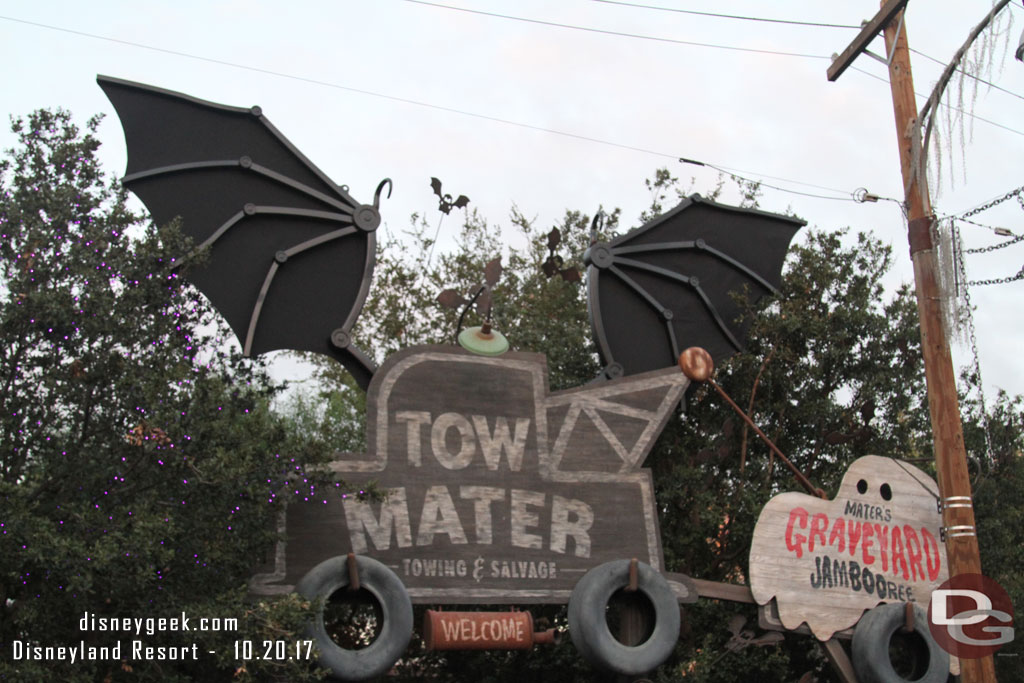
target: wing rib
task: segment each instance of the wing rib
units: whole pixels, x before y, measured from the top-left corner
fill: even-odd
[[[137,172],[126,176],[121,180],[125,186],[136,181],[207,168],[237,168],[250,171],[296,190],[306,195],[346,213],[351,214],[354,210],[354,203],[350,204],[325,194],[304,184],[244,158],[240,160],[221,160],[183,163]]]
[[[684,276],[666,269],[630,259],[615,257],[613,262],[628,267],[649,272],[690,286],[699,297],[721,331],[737,351],[742,350],[741,346],[720,316],[717,310],[695,278]],[[613,272],[656,308],[663,316],[666,308],[659,303],[642,287],[613,265],[609,270]],[[670,339],[673,343],[673,352],[677,355],[678,347],[675,341],[670,319],[668,323]]]
[[[613,265],[607,269],[613,273],[622,281],[631,288],[644,299],[662,316],[667,309],[644,288],[637,283],[620,269]],[[630,265],[627,260],[623,265]],[[688,278],[686,280],[688,284]]]
[[[262,308],[271,285],[281,264],[285,262],[290,258],[295,255],[324,243],[350,235],[358,231],[353,227],[349,227],[334,231],[294,246],[277,254],[268,271],[254,306],[243,349],[244,356],[249,356]]]
[[[708,245],[701,240],[687,241],[639,245],[624,247],[612,247],[612,256],[619,256],[625,254],[638,254],[662,251],[673,251],[694,249],[706,252],[733,267],[754,280],[765,289],[774,294],[780,293],[775,287],[756,272],[722,251]]]
[[[306,209],[298,209],[286,207],[254,206],[250,205],[234,215],[192,251],[191,256],[202,250],[211,246],[229,230],[247,216],[259,214],[266,215],[283,215],[316,218],[348,225],[352,223],[351,215]]]

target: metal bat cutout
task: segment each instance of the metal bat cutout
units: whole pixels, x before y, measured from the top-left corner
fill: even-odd
[[[452,194],[442,194],[442,182],[437,177],[431,177],[431,185],[434,192],[439,198],[439,210],[445,214],[449,214],[452,208],[463,208],[468,205],[470,199],[464,195],[459,195],[458,199],[452,201]]]
[[[381,181],[372,204],[363,204],[350,197],[347,186],[338,186],[298,150],[266,118],[259,107],[239,108],[211,103],[163,89],[99,75],[97,80],[119,114],[127,143],[128,161],[123,184],[141,198],[158,225],[164,226],[180,216],[182,230],[194,240],[196,251],[209,250],[209,259],[189,269],[188,276],[222,314],[242,344],[246,356],[284,348],[324,353],[341,361],[363,388],[367,387],[376,367],[370,358],[352,343],[351,331],[367,296],[375,260],[375,229],[380,225],[379,200],[387,180]]]
[[[788,216],[718,204],[694,193],[674,209],[609,242],[595,242],[586,253],[589,313],[606,377],[629,375],[671,366],[685,347],[701,346],[711,354],[716,364],[740,350],[750,321],[739,321],[746,302],[752,303],[765,294],[776,293],[781,283],[781,268],[792,237],[806,222]]]

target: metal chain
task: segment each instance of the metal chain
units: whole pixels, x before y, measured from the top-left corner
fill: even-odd
[[[965,283],[968,286],[980,286],[1000,284],[1005,284],[1021,280],[1024,280],[1024,267],[1014,275],[1002,278],[976,280]]]
[[[969,287],[974,283],[966,281],[966,269],[959,229],[955,220],[950,220],[950,227],[952,236],[954,260],[957,278],[963,284],[963,304],[962,309],[968,333],[973,363],[973,370],[976,377],[985,444],[985,453],[990,465],[994,460],[989,417],[984,392],[980,364],[980,357],[978,349]],[[1019,275],[1024,276],[1023,267]]]
[[[1023,186],[1007,193],[1002,197],[991,201],[986,204],[972,210],[966,212],[957,218],[968,218],[983,212],[1015,196],[1020,198],[1024,192],[1024,186]],[[1019,199],[1022,203],[1024,207],[1024,199]]]
[[[1024,235],[1022,235],[995,245],[992,245],[985,247],[969,249],[965,250],[965,253],[970,254],[988,253],[994,251],[1007,247],[1020,242],[1024,240]]]
[[[982,225],[968,219],[1010,199],[1015,197],[1024,210],[1024,185],[1005,194],[1001,197],[993,200],[981,206],[966,212],[953,220],[963,220],[976,225]],[[1005,284],[1024,279],[1024,266],[1015,275],[999,278],[976,280],[967,282],[964,276],[965,287],[974,285],[981,286],[999,284]],[[971,254],[989,253],[1024,241],[1024,234],[998,244],[985,247],[962,250],[962,253]],[[959,230],[954,228],[958,236]]]

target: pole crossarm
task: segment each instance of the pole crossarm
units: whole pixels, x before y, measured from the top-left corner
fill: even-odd
[[[870,21],[866,23],[857,36],[838,57],[834,60],[827,70],[828,81],[836,81],[840,76],[867,47],[874,39],[908,3],[909,0],[889,0]]]

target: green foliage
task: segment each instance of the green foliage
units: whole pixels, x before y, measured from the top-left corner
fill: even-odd
[[[12,124],[21,144],[0,162],[0,468],[0,679],[23,681],[54,680],[74,681],[305,680],[317,677],[304,662],[256,663],[236,675],[233,641],[293,638],[309,607],[295,599],[253,606],[244,601],[244,584],[274,537],[276,493],[286,479],[330,454],[295,438],[269,407],[274,390],[261,366],[224,349],[211,307],[195,290],[183,284],[174,256],[188,252],[187,243],[173,228],[158,232],[129,209],[124,192],[103,174],[96,159],[95,119],[81,132],[66,111],[40,111]],[[14,641],[43,646],[122,646],[121,660],[64,662],[13,659]],[[160,618],[187,615],[194,631],[141,634],[78,628],[86,612],[97,617]],[[131,656],[132,639],[146,646],[198,646],[197,661],[140,661]],[[239,630],[197,631],[199,618],[238,618]]]
[[[456,237],[456,248],[448,253],[436,253],[428,263],[433,244],[427,219],[413,214],[411,230],[401,238],[394,236],[379,241],[374,281],[353,337],[370,348],[379,361],[398,349],[419,344],[453,343],[461,311],[442,306],[436,298],[443,290],[453,288],[468,299],[484,279],[484,264],[500,256],[504,272],[494,288],[492,317],[496,328],[508,336],[513,349],[546,351],[554,390],[578,385],[583,377],[593,378],[598,370],[596,350],[590,338],[585,292],[579,284],[543,275],[541,265],[548,254],[546,229],[540,229],[515,208],[510,220],[518,232],[517,241],[526,245],[519,248],[507,246],[499,228],[491,226],[475,212],[469,214]],[[589,243],[590,218],[577,212],[568,212],[557,226],[563,236],[560,248],[565,268],[574,267],[583,272],[582,255]],[[344,391],[351,384],[343,368],[325,358],[312,355],[303,356],[317,366],[316,377],[328,388]],[[475,308],[467,313],[464,325],[479,325],[483,320]],[[614,229],[618,216],[617,212],[608,217],[605,229]]]
[[[1020,543],[1021,531],[1024,526],[1024,396],[1011,397],[1001,390],[988,414],[989,437],[987,445],[983,426],[986,421],[976,400],[965,400],[963,404],[969,416],[965,425],[965,442],[969,455],[974,455],[979,467],[973,468],[972,484],[983,574],[994,579],[1007,590],[1018,615],[1024,603],[1024,577],[1020,570],[1024,563],[1024,546]],[[1019,662],[1024,653],[1024,638],[1019,637],[1003,647],[995,658],[998,680],[1007,683],[1024,683],[1024,671]],[[977,377],[967,377],[968,384],[976,383]]]

